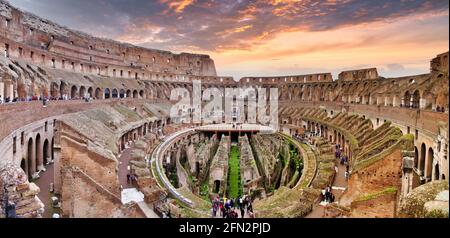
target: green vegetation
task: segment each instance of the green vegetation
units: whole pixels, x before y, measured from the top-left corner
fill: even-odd
[[[241,196],[243,195],[243,191],[241,179],[240,174],[240,152],[237,146],[232,146],[230,152],[229,164],[228,187],[228,197],[232,198],[236,198]]]
[[[175,166],[174,165],[170,171],[169,170],[168,178],[171,184],[176,188],[180,187],[179,186],[179,183],[178,178],[177,171]]]
[[[394,187],[389,187],[374,193],[362,195],[361,197],[355,200],[356,201],[366,201],[374,199],[383,195],[392,194],[396,193],[397,191],[398,190]]]
[[[209,192],[209,188],[208,181],[203,182],[200,186],[200,196],[207,201],[209,201],[209,195],[208,197]]]

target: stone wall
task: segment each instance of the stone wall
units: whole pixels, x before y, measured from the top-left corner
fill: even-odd
[[[112,75],[113,70],[126,72],[123,77],[133,78],[137,75],[149,74],[149,72],[194,75],[216,76],[214,61],[207,55],[182,53],[176,54],[166,51],[145,48],[101,38],[94,37],[81,32],[72,30],[36,16],[30,13],[20,11],[4,1],[1,1],[0,24],[0,40],[6,56],[26,58],[35,63],[45,66],[61,68],[71,68],[73,63],[74,69],[80,72],[87,71],[104,75]]]

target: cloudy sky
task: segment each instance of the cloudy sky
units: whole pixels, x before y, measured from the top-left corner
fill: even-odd
[[[213,57],[219,75],[236,77],[302,74],[318,72],[332,72],[336,78],[338,71],[364,67],[378,67],[379,73],[386,77],[425,73],[429,72],[429,60],[439,53],[448,51],[449,37],[449,0],[443,0],[257,0],[114,0],[8,0],[12,5],[63,25],[98,36],[106,37],[147,47],[182,52],[192,52],[209,54]]]

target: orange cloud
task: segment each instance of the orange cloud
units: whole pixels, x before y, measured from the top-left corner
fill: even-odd
[[[182,13],[185,8],[190,5],[194,3],[194,0],[160,0],[161,2],[162,3],[167,4],[169,8],[173,10],[177,13]]]

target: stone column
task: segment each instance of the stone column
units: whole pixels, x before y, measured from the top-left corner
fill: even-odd
[[[426,105],[426,99],[422,98],[421,98],[419,102],[420,105],[419,106],[420,109],[425,109]]]
[[[413,188],[413,179],[414,173],[413,175],[414,159],[414,151],[404,151],[403,154],[402,171],[403,173],[401,183],[402,183],[401,188],[400,201],[402,201],[406,196]]]
[[[13,100],[15,96],[14,86],[15,85],[11,84],[9,86],[10,91],[9,89],[9,94],[10,100]]]
[[[398,107],[399,106],[397,101],[397,97],[395,96],[394,95],[392,100],[393,102],[392,103],[393,107]]]

